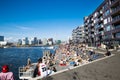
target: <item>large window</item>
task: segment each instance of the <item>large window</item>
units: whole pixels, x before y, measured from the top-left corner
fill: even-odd
[[[110,31],[110,25],[108,26],[106,26],[106,31]]]
[[[108,22],[111,22],[111,18],[109,16],[108,18]]]
[[[107,24],[107,19],[104,19],[104,24]]]
[[[109,15],[110,14],[110,10],[108,10],[105,12],[105,16]]]

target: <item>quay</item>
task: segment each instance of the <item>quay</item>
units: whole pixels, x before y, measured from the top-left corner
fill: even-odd
[[[27,78],[28,80],[41,80],[42,79],[42,80],[110,80],[109,78],[113,77],[112,78],[116,78],[117,77],[118,78],[118,80],[120,79],[119,76],[116,76],[114,75],[116,72],[117,74],[120,73],[119,68],[120,67],[120,64],[119,64],[120,62],[119,61],[120,61],[120,58],[119,58],[120,57],[120,54],[118,54],[119,53],[119,49],[118,52],[114,50],[111,50],[112,53],[112,55],[109,56],[104,56],[90,62],[86,62],[77,66],[74,66],[74,67],[69,67],[69,65],[66,66],[61,66],[59,64],[58,65],[56,65],[56,68],[57,68],[57,72],[50,74],[49,76],[44,77],[44,78],[42,76],[39,76],[34,78],[32,77]],[[93,49],[96,53],[101,53],[99,55],[104,55],[106,53],[106,50],[103,49],[102,51],[101,49],[95,49],[93,48]],[[47,52],[44,53],[44,55],[47,55],[48,54],[49,55],[50,52],[47,51]],[[24,75],[23,78],[21,77],[21,79],[24,79],[25,78]],[[111,80],[114,80],[114,79],[111,79]],[[58,56],[60,56],[59,54]],[[117,79],[115,79],[115,80],[117,80]],[[83,49],[84,49],[84,46]],[[57,57],[60,58],[60,57]],[[46,53],[48,53],[46,54]],[[90,49],[91,49],[91,48]],[[64,51],[64,50],[63,50]],[[73,56],[74,57],[74,56]],[[114,66],[115,66],[115,67]],[[31,74],[30,74],[31,75]],[[42,78],[43,78],[43,79]]]
[[[118,51],[116,52],[112,52],[115,53],[111,56],[107,58],[93,62],[89,64],[75,68],[70,70],[64,71],[61,73],[50,76],[43,80],[120,80],[120,74],[119,76],[120,72],[120,52]]]

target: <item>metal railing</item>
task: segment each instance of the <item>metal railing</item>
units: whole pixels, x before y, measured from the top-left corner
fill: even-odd
[[[34,69],[33,71],[33,69],[25,70],[27,69],[23,66],[24,67],[19,67],[19,78],[22,79],[26,79],[34,77],[33,76]]]

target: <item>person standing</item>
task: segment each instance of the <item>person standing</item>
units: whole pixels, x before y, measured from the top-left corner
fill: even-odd
[[[2,68],[2,72],[0,74],[0,80],[14,80],[13,72],[9,72],[9,68],[8,65],[3,65]]]

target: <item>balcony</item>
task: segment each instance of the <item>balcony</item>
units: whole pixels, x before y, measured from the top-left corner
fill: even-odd
[[[120,22],[120,15],[117,16],[112,18],[112,23],[115,23]]]
[[[90,36],[94,38],[95,37],[93,34]]]
[[[85,32],[85,34],[88,34],[88,32]]]
[[[113,8],[111,14],[113,15],[120,12],[120,6],[115,7],[117,8]]]
[[[104,24],[99,25],[101,26],[101,28],[105,27],[102,25]]]
[[[112,33],[115,33],[120,32],[120,25],[117,26],[116,25],[112,31]]]
[[[100,20],[103,21],[103,17],[100,17]]]
[[[118,0],[112,0],[111,2],[111,6],[113,6],[118,2],[120,1]]]
[[[100,35],[104,35],[104,31],[100,31],[99,34]]]
[[[93,32],[96,30],[92,29],[90,30]]]
[[[114,27],[116,28],[114,29],[119,29],[120,27],[120,25],[118,25]]]
[[[88,24],[88,23],[84,23],[86,27]]]
[[[103,14],[103,12],[104,11],[100,10],[100,14]]]
[[[94,23],[92,23],[91,26],[94,26]]]

